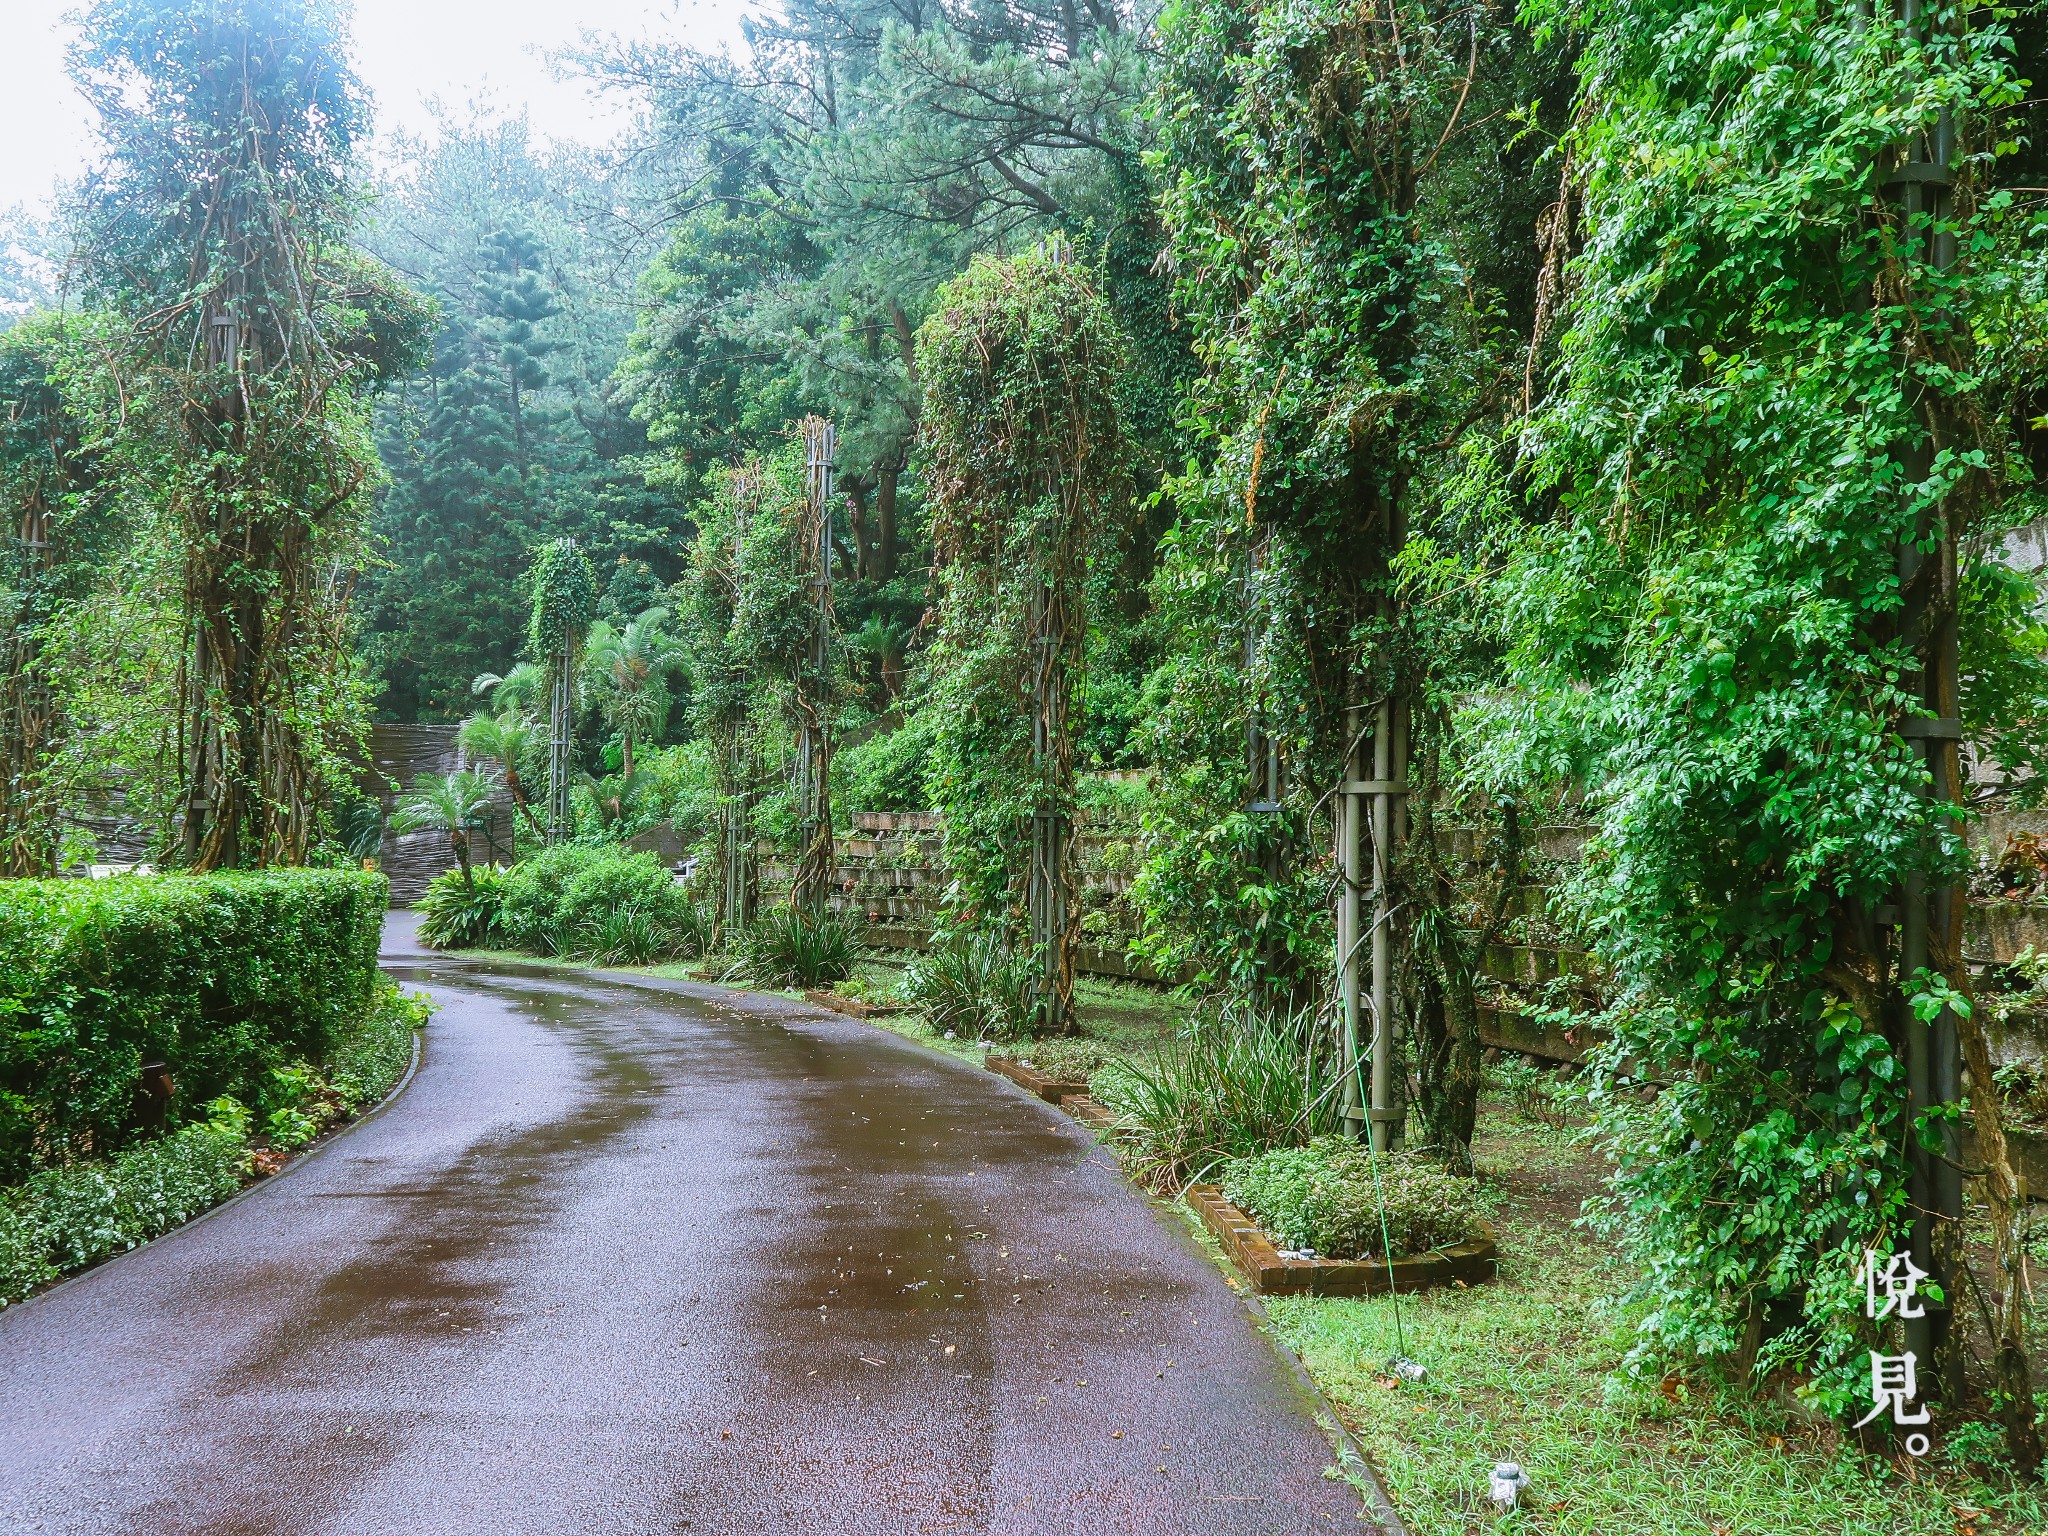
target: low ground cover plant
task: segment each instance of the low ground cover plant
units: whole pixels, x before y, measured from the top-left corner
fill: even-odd
[[[1318,1137],[1305,1146],[1278,1149],[1223,1164],[1219,1181],[1225,1197],[1248,1214],[1287,1249],[1311,1249],[1321,1257],[1345,1259],[1403,1257],[1462,1242],[1474,1235],[1479,1216],[1477,1183],[1407,1151],[1375,1155],[1364,1144],[1336,1137]]]
[[[152,1139],[135,1141],[112,1156],[42,1168],[18,1184],[0,1188],[0,1307],[13,1303],[69,1273],[93,1265],[172,1230],[237,1192],[254,1175],[277,1171],[288,1154],[382,1100],[402,1077],[411,1059],[414,1033],[425,1021],[429,1005],[382,981],[364,1015],[340,1028],[324,1062],[299,1061],[271,1069],[256,1085],[250,1104],[225,1094],[205,1104],[196,1119]]]
[[[116,877],[97,881],[0,881],[0,1186],[18,1183],[43,1169],[117,1154],[132,1137],[137,1088],[144,1063],[163,1063],[174,1081],[178,1105],[201,1105],[227,1094],[252,1104],[262,1097],[276,1068],[327,1059],[372,1010],[379,982],[376,959],[388,887],[381,875],[343,869]]]
[[[1041,1072],[1057,1080],[1086,1082],[1094,1073],[1123,1059],[1122,1055],[1102,1042],[1082,1036],[1050,1037],[1021,1042],[1010,1050],[1010,1054]]]

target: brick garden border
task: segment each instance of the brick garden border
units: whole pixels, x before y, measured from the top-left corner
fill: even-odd
[[[1406,1293],[1463,1282],[1469,1285],[1494,1278],[1497,1271],[1497,1246],[1491,1230],[1482,1227],[1480,1236],[1463,1243],[1421,1255],[1385,1260],[1283,1259],[1272,1241],[1249,1216],[1226,1200],[1216,1185],[1191,1185],[1184,1198],[1219,1240],[1256,1293],[1267,1295],[1357,1296],[1379,1294],[1391,1289]]]

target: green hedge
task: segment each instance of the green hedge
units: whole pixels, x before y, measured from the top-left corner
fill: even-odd
[[[378,978],[376,959],[389,886],[382,876],[363,872],[303,870],[77,881],[0,881],[0,1184],[17,1183],[42,1168],[115,1153],[130,1136],[140,1066],[159,1060],[169,1065],[177,1088],[173,1113],[189,1119],[219,1095],[262,1101],[275,1068],[321,1059],[373,1006]]]

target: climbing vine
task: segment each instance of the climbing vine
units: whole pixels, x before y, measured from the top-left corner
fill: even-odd
[[[1582,253],[1557,268],[1561,340],[1531,371],[1541,401],[1523,436],[1534,524],[1504,583],[1514,691],[1480,711],[1500,782],[1585,784],[1598,825],[1568,899],[1614,975],[1596,1100],[1619,1174],[1602,1211],[1642,1264],[1639,1364],[1701,1358],[1806,1372],[1813,1399],[1836,1409],[1868,1390],[1867,1329],[1852,1274],[1861,1251],[1905,1246],[1909,1140],[1935,1130],[1908,1117],[1902,1043],[1908,999],[1931,982],[1902,974],[1883,908],[1909,875],[1941,876],[1963,856],[1951,805],[1934,796],[1906,727],[1922,708],[1896,550],[1955,536],[1961,565],[1930,591],[1963,628],[1962,730],[2011,772],[2038,772],[2040,708],[1988,707],[1983,690],[2042,698],[2038,635],[1996,559],[2001,533],[2042,510],[2008,428],[1985,404],[2002,394],[1998,356],[1971,339],[2009,326],[2014,261],[1998,174],[2003,115],[2022,95],[2000,12],[1935,9],[1918,40],[1889,16],[1810,2],[1765,12],[1713,0],[1599,0],[1543,10],[1588,38],[1581,110],[1562,161],[1567,181],[1550,230],[1560,251]],[[1946,116],[1957,129],[1954,265],[1929,262],[1930,228],[1901,218],[1883,173]],[[1947,984],[1964,992],[1958,908],[1929,949]]]
[[[425,310],[389,273],[346,248],[359,197],[350,179],[367,103],[342,57],[343,20],[328,0],[245,0],[204,9],[104,0],[85,8],[72,72],[99,117],[106,157],[84,191],[76,269],[90,302],[125,322],[107,361],[117,378],[94,440],[142,513],[150,556],[134,562],[134,577],[166,582],[142,600],[178,609],[180,666],[162,772],[176,779],[177,853],[196,868],[301,862],[314,842],[329,787],[341,782],[362,714],[362,686],[349,661],[349,602],[374,462],[367,434],[367,397],[379,379],[414,366],[430,324]]]
[[[943,289],[918,336],[918,363],[925,390],[923,471],[937,556],[939,628],[930,665],[942,727],[931,781],[946,827],[962,919],[1012,935],[1029,932],[1040,962],[1038,1005],[1047,1027],[1065,1026],[1080,918],[1072,832],[1075,785],[1072,705],[1085,645],[1087,565],[1099,528],[1130,496],[1122,425],[1116,402],[1123,349],[1103,299],[1062,246],[1003,261],[983,258]]]

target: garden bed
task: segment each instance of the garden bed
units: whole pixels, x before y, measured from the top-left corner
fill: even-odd
[[[1489,1228],[1467,1241],[1424,1254],[1396,1258],[1391,1261],[1285,1257],[1267,1234],[1249,1216],[1228,1201],[1215,1185],[1197,1184],[1186,1190],[1185,1199],[1217,1238],[1255,1292],[1264,1295],[1362,1296],[1394,1291],[1399,1295],[1453,1284],[1470,1285],[1493,1279],[1498,1268],[1497,1245]]]
[[[865,1001],[847,997],[832,990],[806,990],[804,994],[806,1000],[817,1006],[860,1020],[905,1012],[902,1004]]]
[[[1041,1071],[1027,1063],[1008,1056],[991,1053],[986,1060],[986,1068],[1007,1078],[1048,1103],[1060,1106],[1064,1098],[1087,1095],[1087,1081],[1055,1076]]]

